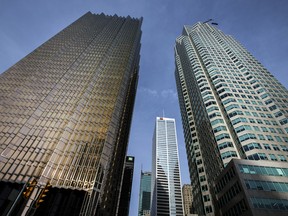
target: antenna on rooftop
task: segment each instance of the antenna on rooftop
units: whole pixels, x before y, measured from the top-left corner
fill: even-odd
[[[214,22],[212,22],[210,21],[213,21],[213,19],[209,19],[204,22],[203,23],[203,24],[208,23],[211,22],[211,23],[213,25],[218,25],[218,23]]]
[[[163,112],[162,118],[163,117],[164,118],[165,117],[164,108],[162,112]]]
[[[202,23],[204,24],[209,22],[213,20],[214,19],[209,19],[204,22]]]

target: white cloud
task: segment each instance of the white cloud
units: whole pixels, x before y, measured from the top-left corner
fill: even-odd
[[[159,96],[157,91],[152,89],[146,88],[139,88],[139,92],[142,93],[144,93],[150,95],[154,97],[158,97]]]
[[[172,99],[174,99],[172,100],[177,99],[177,93],[171,89],[165,89],[167,90],[163,90],[161,91],[161,95],[163,98],[167,98]]]
[[[151,97],[159,98],[159,97],[163,99],[175,100],[179,99],[178,98],[177,92],[176,92],[171,89],[165,89],[160,92],[159,92],[156,90],[148,88],[139,88],[139,93],[142,93],[147,95]]]

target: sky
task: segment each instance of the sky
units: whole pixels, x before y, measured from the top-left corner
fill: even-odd
[[[131,16],[136,18],[143,17],[141,46],[141,54],[139,80],[130,136],[128,155],[135,156],[134,175],[130,208],[130,216],[137,216],[141,166],[144,171],[151,171],[152,139],[156,116],[163,116],[176,119],[182,184],[190,182],[180,114],[174,75],[175,68],[173,47],[177,36],[181,35],[183,25],[190,25],[212,19],[219,24],[218,28],[227,34],[232,35],[243,45],[287,88],[288,84],[287,80],[288,74],[287,70],[288,56],[288,0],[282,0],[142,0],[51,0],[47,1],[41,0],[0,0],[0,74],[64,28],[89,11],[96,14],[101,12],[108,15]]]

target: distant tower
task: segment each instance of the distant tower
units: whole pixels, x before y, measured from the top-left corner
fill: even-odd
[[[142,172],[142,170],[141,169],[140,186],[139,199],[138,216],[144,216],[149,213],[150,214],[151,196],[151,172]]]
[[[152,178],[151,187],[152,191],[151,196],[151,216],[162,215],[172,216],[176,216],[183,215],[181,184],[180,172],[180,168],[178,154],[178,149],[175,119],[169,118],[157,117],[153,140],[152,159]]]
[[[184,184],[182,188],[183,200],[183,204],[184,214],[185,216],[189,216],[193,214],[192,213],[193,205],[192,207],[193,201],[192,186],[188,184]]]
[[[115,215],[117,207],[128,141],[138,77],[141,28],[142,19],[137,19],[129,17],[107,16],[103,14],[97,15],[88,12],[80,18],[33,51],[6,71],[0,77],[0,197],[6,201],[0,203],[0,211],[7,213],[14,202],[14,208],[11,214],[16,216],[16,211],[38,215],[54,214],[61,215],[93,215],[100,212],[105,215]],[[37,183],[31,194],[27,193],[25,199],[21,196],[16,200],[17,196],[29,181]],[[52,185],[43,202],[37,202],[38,198],[43,191],[44,185]]]
[[[118,209],[118,213],[117,215],[125,216],[129,216],[129,212],[131,195],[131,191],[133,180],[134,164],[135,158],[131,156],[126,156],[126,159],[124,167],[124,171],[122,181],[121,191],[119,205]]]
[[[175,74],[186,146],[186,150],[196,211],[199,215],[215,215],[218,203],[213,203],[214,183],[216,178],[232,158],[252,160],[262,160],[259,164],[264,165],[267,160],[287,162],[288,158],[287,154],[288,146],[288,93],[284,86],[280,84],[270,72],[266,69],[238,42],[232,36],[227,35],[208,23],[198,23],[192,26],[184,26],[182,34],[176,39],[175,54],[176,69]]]

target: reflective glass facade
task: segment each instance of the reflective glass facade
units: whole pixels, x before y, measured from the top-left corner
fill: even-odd
[[[288,158],[287,150],[288,142],[288,92],[246,49],[231,36],[227,35],[208,23],[198,23],[193,26],[184,26],[182,35],[176,39],[175,54],[176,69],[175,73],[183,125],[189,168],[197,214],[214,214],[214,205],[211,201],[213,192],[213,182],[216,177],[232,158],[237,158],[253,160],[269,160],[286,162]]]
[[[154,134],[152,152],[153,150],[152,161],[152,175],[151,190],[152,188],[151,197],[151,216],[162,215],[172,216],[176,216],[183,215],[183,211],[182,196],[181,187],[180,170],[178,154],[178,147],[176,130],[175,119],[158,117],[157,116],[155,129]]]
[[[142,172],[141,170],[140,184],[139,201],[138,212],[138,216],[145,216],[146,213],[150,213],[151,195],[151,172]]]
[[[24,183],[35,178],[40,188],[49,181],[54,188],[73,189],[87,192],[80,212],[86,215],[96,211],[97,204],[112,216],[118,195],[117,184],[121,183],[121,179],[127,146],[138,76],[140,43],[142,19],[127,18],[115,16],[96,15],[89,12],[50,39],[3,73],[0,78],[0,138],[1,142],[0,151],[0,181],[16,183]]]

